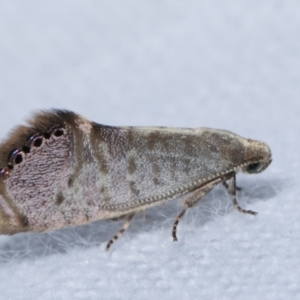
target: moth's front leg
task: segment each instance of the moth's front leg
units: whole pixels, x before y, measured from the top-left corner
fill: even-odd
[[[252,211],[250,210],[246,210],[240,207],[236,199],[236,189],[237,191],[236,182],[236,175],[233,171],[231,174],[232,174],[228,179],[228,177],[226,178],[227,182],[226,186],[224,183],[224,185],[231,196],[233,201],[233,204],[240,212],[248,214],[257,215],[257,212]]]
[[[203,199],[205,195],[211,191],[216,185],[223,181],[223,179],[221,178],[217,178],[207,183],[203,186],[193,192],[189,197],[185,199],[184,204],[185,207],[177,217],[175,222],[174,223],[172,231],[172,236],[174,241],[178,241],[176,234],[178,224],[180,220],[181,220],[188,208],[191,208],[195,206],[199,201]]]
[[[222,182],[222,183],[225,188],[228,189],[228,183],[225,181]],[[242,189],[241,187],[236,186],[236,190],[239,191],[243,190]]]

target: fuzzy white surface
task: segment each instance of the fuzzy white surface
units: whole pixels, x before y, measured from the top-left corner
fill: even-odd
[[[173,243],[171,236],[172,224],[181,207],[176,202],[147,211],[145,219],[140,215],[136,216],[130,228],[108,253],[104,251],[106,243],[123,222],[102,221],[86,226],[41,234],[18,234],[14,236],[0,236],[0,300],[53,299],[245,299],[300,299],[300,190],[299,186],[300,108],[300,4],[296,1],[149,1],[28,1],[0,1],[0,101],[1,105],[0,136],[4,137],[11,128],[22,121],[33,110],[53,107],[70,109],[100,123],[112,125],[156,125],[180,127],[212,127],[230,130],[243,136],[268,142],[273,152],[273,162],[264,173],[254,176],[238,175],[238,185],[244,189],[237,195],[240,206],[260,212],[257,217],[241,214],[233,209],[230,198],[221,187],[217,188],[183,218],[178,229],[179,242]]]

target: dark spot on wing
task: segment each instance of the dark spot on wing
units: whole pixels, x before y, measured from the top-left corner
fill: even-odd
[[[131,192],[134,196],[138,196],[140,192],[139,191],[135,186],[135,182],[131,181],[130,180],[129,185]]]
[[[24,215],[23,214],[19,216],[19,220],[22,227],[24,228],[28,227],[29,223],[29,222],[28,218]]]
[[[64,197],[62,193],[61,192],[57,194],[56,199],[56,203],[55,201],[56,205],[61,205],[65,198]]]
[[[147,146],[149,150],[153,150],[158,141],[160,137],[160,133],[158,132],[151,132],[147,137]]]
[[[74,182],[74,177],[72,174],[69,178],[68,182],[68,186],[69,188],[73,186]]]
[[[136,172],[137,168],[135,161],[135,158],[134,157],[130,157],[128,160],[128,173],[130,174],[134,174]]]
[[[160,180],[156,177],[153,178],[153,183],[156,185],[160,185]]]

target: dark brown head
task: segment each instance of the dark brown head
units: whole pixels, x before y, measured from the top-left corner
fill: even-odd
[[[11,132],[7,140],[0,145],[0,233],[4,233],[9,234],[17,232],[30,230],[34,227],[38,230],[44,230],[46,216],[50,216],[54,224],[60,221],[56,214],[51,216],[54,197],[59,191],[64,188],[65,183],[68,179],[72,162],[72,151],[73,131],[71,127],[76,115],[66,111],[53,110],[36,114],[29,121],[27,126],[20,126]]]

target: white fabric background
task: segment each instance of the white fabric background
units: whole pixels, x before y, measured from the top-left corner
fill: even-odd
[[[177,201],[146,211],[146,217],[137,214],[130,228],[108,253],[103,250],[107,241],[121,226],[122,222],[99,221],[91,225],[40,234],[19,234],[12,236],[0,236],[0,300],[50,299],[229,299],[300,299],[300,190],[299,186],[300,106],[300,3],[296,1],[161,1],[156,0],[132,1],[0,1],[0,136],[4,138],[11,128],[22,121],[33,110],[52,107],[70,109],[102,124],[117,125],[156,125],[180,127],[212,127],[230,130],[245,137],[262,140],[269,144],[273,153],[273,162],[264,173],[254,176],[238,175],[238,185],[244,189],[238,195],[240,206],[260,212],[257,217],[241,214],[233,208],[229,197],[221,187],[216,188],[194,209],[185,216],[178,229],[178,243],[172,242],[171,229],[174,219],[181,208]]]

